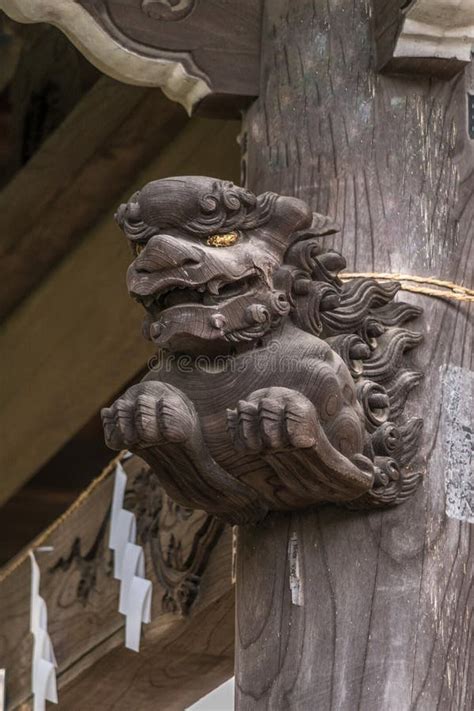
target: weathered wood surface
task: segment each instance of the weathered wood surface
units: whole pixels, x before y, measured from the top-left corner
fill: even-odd
[[[388,2],[376,0],[374,4],[375,36],[378,67],[388,72],[419,73],[449,77],[459,73],[471,61],[471,51],[474,45],[474,5],[471,0],[392,0]]]
[[[338,276],[345,266],[344,257],[320,246],[320,238],[336,232],[324,215],[316,215],[302,199],[266,192],[258,196],[232,183],[207,176],[180,176],[152,181],[119,207],[116,218],[136,256],[127,271],[128,293],[144,306],[143,335],[154,343],[162,357],[160,365],[120,395],[116,402],[102,411],[106,444],[117,452],[126,448],[144,458],[155,470],[169,495],[184,506],[203,509],[233,524],[261,521],[268,510],[295,510],[329,502],[366,508],[400,504],[415,492],[421,476],[415,459],[423,420],[405,417],[405,401],[422,376],[411,364],[411,356],[423,335],[405,326],[422,314],[422,310],[394,299],[400,285],[394,282],[383,285],[366,276],[345,284]]]
[[[126,383],[145,366],[151,351],[140,335],[140,308],[129,299],[124,283],[116,276],[124,273],[130,261],[130,251],[113,220],[114,203],[88,232],[77,247],[12,315],[4,324],[0,338],[0,349],[3,354],[2,375],[2,435],[0,502],[5,500],[66,442],[80,427]],[[152,178],[175,173],[215,173],[233,180],[238,169],[238,147],[235,140],[238,127],[235,122],[223,122],[195,118],[129,186],[125,198]]]
[[[109,515],[114,476],[107,477],[93,492],[41,545],[53,545],[55,551],[36,555],[41,571],[41,593],[48,607],[48,628],[58,661],[59,709],[145,709],[182,710],[233,674],[234,601],[231,577],[231,534],[227,528],[203,549],[195,546],[202,538],[202,526],[207,514],[196,512],[179,517],[170,525],[167,500],[161,514],[168,518],[167,525],[161,526],[158,508],[142,506],[140,477],[147,467],[136,457],[124,463],[128,476],[126,507],[137,515],[138,543],[145,548],[146,576],[153,581],[152,622],[143,627],[140,654],[124,648],[124,617],[118,613],[119,582],[112,577],[112,552],[107,548]],[[7,669],[7,710],[30,709],[32,637],[29,632],[30,563],[28,558],[0,583],[0,667]],[[205,564],[196,582],[197,596],[187,616],[169,611],[169,591],[159,574],[171,575],[178,570],[191,570],[196,558]],[[170,554],[167,561],[155,553],[157,545]],[[177,544],[184,560],[172,557]],[[160,489],[155,487],[151,499],[156,502]]]
[[[54,264],[80,242],[85,232],[136,177],[138,172],[172,142],[175,136],[186,126],[187,118],[183,110],[170,102],[159,91],[127,86],[104,77],[89,92],[43,146],[0,192],[2,239],[0,247],[0,318],[4,317],[19,301],[41,281]]]
[[[177,2],[165,0],[64,0],[59,4],[54,0],[0,0],[0,8],[18,22],[48,22],[59,27],[84,54],[102,71],[124,82],[161,87],[168,97],[182,104],[190,112],[200,103],[220,113],[229,110],[238,118],[238,108],[246,104],[257,92],[259,75],[261,0],[242,0],[238,3],[230,3],[226,0],[181,0]]]
[[[457,376],[467,390],[472,343],[468,320],[470,305],[404,294],[403,298],[423,306],[426,339],[416,357],[425,372],[425,383],[412,399],[411,411],[426,418],[421,451],[428,470],[422,487],[411,501],[394,510],[374,513],[351,513],[330,507],[299,515],[274,515],[262,526],[239,530],[236,694],[239,709],[371,711],[445,710],[464,711],[473,707],[472,608],[472,536],[462,498],[470,496],[466,480],[453,495],[459,506],[447,504],[445,489],[454,447],[468,447],[469,429],[454,432],[446,428],[447,403],[463,397],[463,388],[443,388],[443,369]],[[474,212],[474,146],[466,130],[466,95],[474,86],[473,68],[450,81],[388,77],[375,74],[369,6],[364,0],[289,3],[268,1],[264,20],[262,94],[246,115],[243,140],[246,145],[244,172],[253,191],[273,190],[307,199],[316,211],[331,215],[343,228],[342,235],[328,240],[347,257],[350,271],[391,271],[438,277],[469,286]],[[290,538],[297,541],[303,606],[290,603],[290,566],[293,585],[298,576],[287,558]]]

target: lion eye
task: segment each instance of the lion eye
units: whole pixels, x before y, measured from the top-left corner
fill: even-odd
[[[145,246],[144,244],[136,243],[135,242],[134,247],[135,256],[139,256],[143,250],[144,250]]]
[[[233,231],[228,233],[222,234],[217,234],[207,237],[207,244],[214,247],[226,247],[230,246],[234,244],[238,241],[239,237],[237,232]]]

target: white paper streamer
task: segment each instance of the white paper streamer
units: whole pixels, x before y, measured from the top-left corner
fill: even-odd
[[[145,562],[143,550],[140,546],[136,545],[136,519],[133,513],[124,509],[123,504],[127,481],[127,476],[120,462],[116,468],[112,503],[109,542],[109,546],[114,552],[114,578],[121,580],[119,606],[119,612],[126,616],[125,635],[125,646],[134,651],[139,651],[141,631],[141,624],[150,622],[151,612],[152,581],[145,579]]]
[[[56,679],[56,671],[57,663],[51,641],[47,631],[47,609],[45,601],[40,595],[40,571],[34,554],[32,550],[29,553],[32,571],[31,584],[30,630],[34,637],[32,668],[32,689],[34,700],[33,711],[45,711],[47,700],[53,703],[58,703]],[[38,548],[39,551],[52,550],[49,548]]]
[[[5,678],[6,674],[5,669],[0,669],[0,711],[5,711]]]
[[[115,472],[115,478],[112,502],[111,517],[109,539],[109,546],[114,552],[117,548],[118,540],[118,514],[123,508],[123,502],[127,480],[126,474],[120,462],[116,467]]]
[[[129,594],[127,602],[125,645],[129,649],[138,652],[140,644],[141,623],[149,623],[151,619],[151,606],[152,584],[150,580],[134,576],[131,582]]]
[[[143,549],[139,546],[133,543],[127,543],[123,556],[122,567],[121,569],[122,581],[120,589],[119,612],[125,615],[128,613],[128,603],[130,594],[130,590],[133,578],[137,576],[144,579],[144,558]]]
[[[123,574],[122,572],[125,550],[128,544],[134,544],[136,537],[136,522],[134,514],[131,512],[123,509],[118,512],[117,519],[117,529],[114,562],[114,576],[116,579],[123,580]]]

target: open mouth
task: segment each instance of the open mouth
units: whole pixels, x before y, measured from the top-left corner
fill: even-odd
[[[182,284],[168,284],[165,288],[156,290],[153,294],[144,296],[140,295],[136,296],[137,301],[141,302],[149,312],[154,316],[166,309],[176,306],[192,305],[199,304],[205,306],[214,306],[228,300],[248,293],[258,288],[261,283],[260,277],[254,274],[246,276],[236,280],[227,282],[222,279],[214,278],[204,284],[189,286]]]

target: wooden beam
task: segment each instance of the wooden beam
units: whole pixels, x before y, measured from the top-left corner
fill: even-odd
[[[90,64],[59,30],[49,25],[21,26],[9,20],[10,29],[22,46],[14,74],[5,90],[4,97],[8,99],[7,105],[10,111],[10,123],[8,135],[9,153],[7,160],[0,168],[0,184],[2,188],[12,176],[26,164],[49,136],[53,134],[99,78],[99,73],[95,67]]]
[[[84,237],[80,244],[12,315],[5,323],[0,338],[0,349],[4,355],[3,367],[1,428],[3,433],[0,469],[3,473],[0,488],[0,503],[4,501],[46,461],[104,404],[145,365],[152,352],[142,338],[137,325],[141,320],[141,309],[129,299],[122,277],[130,260],[129,248],[112,219],[117,201]],[[196,118],[191,120],[179,135],[136,179],[123,196],[123,200],[149,180],[173,174],[215,174],[235,181],[238,171],[237,122],[222,122]]]
[[[170,711],[180,711],[232,675],[234,632],[234,597],[231,579],[231,532],[202,512],[182,516],[178,509],[174,520],[170,519],[168,501],[157,485],[147,489],[148,507],[143,507],[140,497],[147,468],[139,458],[133,458],[124,463],[128,476],[126,507],[137,515],[138,544],[144,547],[146,562],[146,577],[153,581],[152,622],[143,627],[141,648],[138,654],[124,648],[124,617],[118,613],[119,582],[111,576],[112,553],[107,547],[109,511],[113,486],[113,467],[81,502],[41,543],[54,546],[53,552],[36,555],[41,570],[41,591],[48,608],[48,628],[58,661],[59,707],[69,710],[138,708],[142,711],[160,708]],[[32,637],[29,631],[30,582],[31,574],[29,559],[23,555],[0,573],[0,667],[7,669],[7,693],[9,710],[30,708]],[[163,580],[184,580],[187,574],[197,586],[197,596],[187,615],[169,611],[170,599],[178,600],[177,589],[163,584]],[[173,536],[189,572],[174,567],[172,555],[167,558]],[[205,520],[215,530],[214,537],[205,539],[202,532]]]
[[[436,76],[449,77],[458,73],[470,62],[471,52],[474,45],[474,5],[471,0],[395,0],[391,2],[376,0],[374,8],[375,12],[376,40],[378,67],[386,72],[428,73]]]
[[[82,239],[84,233],[131,182],[151,157],[158,155],[186,125],[188,119],[182,109],[169,101],[159,91],[127,86],[104,77],[91,89],[59,127],[0,193],[3,235],[0,247],[0,318],[4,317],[30,290],[40,282],[48,271]]]
[[[22,48],[22,40],[15,31],[15,23],[11,21],[3,14],[0,18],[0,34],[2,41],[0,48],[0,93],[3,93],[6,88],[10,83],[14,75],[21,56]]]
[[[259,74],[261,0],[242,0],[238,3],[230,3],[226,0],[209,0],[202,2],[183,0],[177,3],[166,0],[145,0],[141,2],[114,0],[102,3],[85,0],[64,0],[58,5],[57,0],[0,0],[0,7],[14,20],[27,23],[46,22],[59,27],[87,58],[103,72],[126,83],[160,87],[170,99],[180,103],[191,113],[195,107],[210,100],[213,108],[219,111],[231,109],[233,116],[238,116],[237,109],[247,104],[257,91]]]

